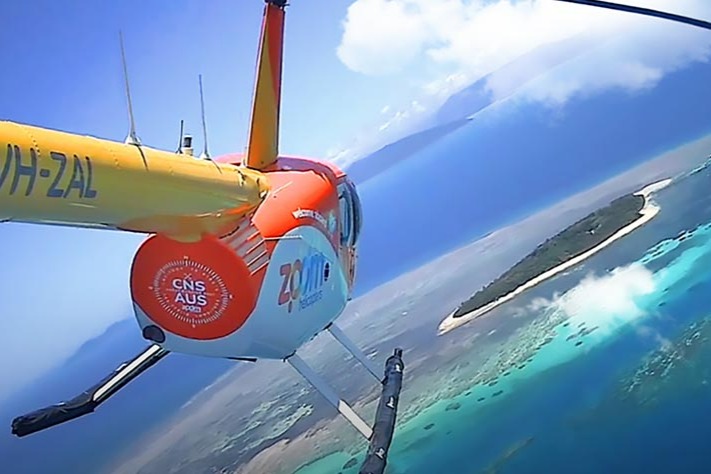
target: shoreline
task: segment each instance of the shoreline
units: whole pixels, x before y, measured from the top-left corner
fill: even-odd
[[[659,213],[660,207],[651,203],[650,196],[654,193],[666,187],[672,182],[671,177],[648,185],[633,195],[643,195],[645,202],[640,212],[640,217],[615,233],[596,246],[529,280],[505,295],[492,302],[473,311],[456,318],[453,317],[457,309],[453,310],[438,326],[437,335],[442,335],[452,330],[484,315],[499,306],[511,300],[520,294],[533,287],[582,262],[596,253],[650,221]]]

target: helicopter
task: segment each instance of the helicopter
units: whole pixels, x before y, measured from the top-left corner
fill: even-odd
[[[281,155],[278,150],[282,60],[286,0],[266,0],[264,8],[247,153],[211,157],[208,149],[201,75],[200,86],[204,147],[200,156],[194,156],[191,136],[182,136],[178,152],[159,151],[143,144],[137,136],[122,37],[121,50],[130,127],[124,143],[0,121],[0,199],[0,221],[73,226],[150,234],[137,251],[131,266],[130,289],[136,319],[143,337],[151,343],[144,351],[115,370],[110,376],[76,398],[14,419],[12,433],[22,437],[89,413],[171,352],[252,362],[261,359],[284,359],[324,394],[368,439],[373,430],[305,364],[295,351],[321,331],[327,330],[381,381],[382,375],[333,322],[352,296],[362,215],[357,189],[344,172],[329,162]]]
[[[373,451],[384,462],[393,432],[404,365],[398,348],[387,362],[384,376],[335,323],[353,295],[363,214],[357,189],[346,173],[331,162],[281,154],[279,148],[280,108],[286,0],[265,0],[247,149],[243,153],[212,157],[208,151],[201,77],[200,88],[204,150],[195,158],[191,137],[182,133],[177,152],[161,151],[142,144],[136,133],[123,40],[121,50],[130,130],[123,143],[8,122],[0,122],[0,221],[69,226],[148,234],[132,261],[130,288],[136,322],[149,347],[94,386],[73,399],[16,418],[12,424],[13,434],[23,437],[91,413],[113,395],[172,352],[250,362],[265,359],[285,360],[333,405],[366,439],[380,443]],[[296,353],[301,346],[326,330],[384,387],[375,425],[368,424]],[[660,11],[594,0],[556,0],[667,19],[711,30],[711,23]]]

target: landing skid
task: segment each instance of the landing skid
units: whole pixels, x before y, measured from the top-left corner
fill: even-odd
[[[375,421],[372,427],[357,414],[348,403],[341,399],[329,385],[295,353],[285,360],[336,408],[370,443],[367,455],[359,474],[382,474],[386,465],[388,452],[393,436],[404,368],[401,349],[395,349],[394,354],[387,359],[383,378],[379,377],[373,364],[337,326],[331,324],[327,329],[343,347],[370,372],[382,386],[381,398],[376,412]],[[38,410],[14,419],[12,423],[12,433],[20,438],[92,413],[100,405],[129,383],[154,365],[170,352],[154,343],[131,360],[124,363],[102,381],[70,400]]]
[[[37,410],[28,414],[15,418],[12,423],[12,434],[21,437],[55,426],[91,413],[119,390],[161,360],[169,352],[156,345],[151,345],[133,359],[122,364],[110,375],[97,384],[90,388],[71,400]]]
[[[296,354],[290,356],[285,360],[301,375],[369,441],[369,448],[359,474],[382,474],[386,466],[388,453],[394,432],[404,367],[401,348],[395,349],[393,355],[388,358],[385,365],[384,377],[378,376],[373,364],[339,328],[333,324],[327,328],[335,339],[343,345],[345,349],[369,371],[383,387],[373,426],[368,425],[352,408],[348,403],[339,397],[331,387]]]

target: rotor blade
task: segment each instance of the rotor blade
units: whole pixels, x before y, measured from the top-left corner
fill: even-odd
[[[139,355],[130,361],[124,363],[111,374],[100,382],[71,400],[37,410],[14,419],[12,423],[12,433],[19,437],[25,436],[77,418],[92,412],[102,403],[169,353],[157,345],[151,345]]]
[[[711,22],[652,9],[621,4],[606,1],[596,0],[556,0],[563,2],[585,5],[633,13],[670,20],[706,29],[711,30]]]

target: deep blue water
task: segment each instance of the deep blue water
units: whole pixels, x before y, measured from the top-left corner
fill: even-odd
[[[360,251],[358,291],[362,293],[490,231],[516,221],[649,159],[711,131],[711,96],[707,93],[711,79],[711,64],[697,64],[666,77],[654,90],[637,94],[613,91],[569,103],[561,113],[532,104],[486,111],[470,123],[421,151],[403,163],[364,183],[360,188],[364,210],[364,227]]]
[[[525,426],[536,440],[511,460],[501,472],[708,472],[711,459],[708,443],[711,427],[708,422],[711,411],[711,390],[704,380],[711,368],[710,346],[707,341],[692,357],[678,362],[679,366],[695,364],[696,368],[690,371],[672,370],[669,382],[653,377],[644,382],[649,385],[668,383],[669,387],[648,406],[637,403],[625,403],[614,393],[623,378],[651,351],[659,348],[659,340],[641,337],[634,325],[621,331],[610,343],[541,376],[507,402],[528,413],[534,412],[541,419]],[[653,296],[658,313],[643,321],[647,328],[652,328],[667,341],[673,342],[694,321],[711,316],[711,269],[709,255],[711,251],[711,237],[707,235],[669,252],[677,259],[686,250],[695,248],[702,251],[693,263],[692,270],[679,279],[674,290],[662,293],[667,288],[657,288]],[[711,180],[707,171],[689,183],[666,192],[659,200],[663,208],[663,216],[637,237],[626,240],[624,248],[619,248],[604,257],[611,260],[643,241],[675,237],[677,230],[692,230],[702,221],[711,222],[708,188]],[[522,435],[524,430],[509,425],[509,436]],[[691,195],[695,198],[681,203],[679,197]],[[505,407],[498,408],[506,414]]]

